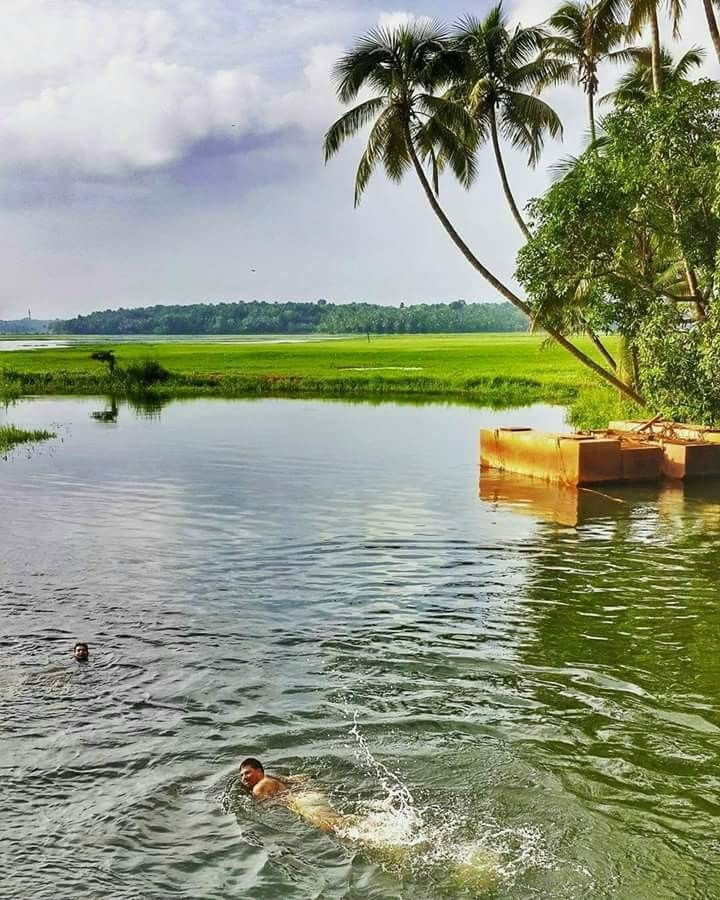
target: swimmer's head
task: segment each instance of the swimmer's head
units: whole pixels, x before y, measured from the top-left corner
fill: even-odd
[[[242,784],[246,789],[251,790],[264,778],[264,768],[260,761],[255,758],[250,757],[245,759],[241,764],[240,771],[240,777]]]
[[[73,653],[74,657],[77,661],[87,661],[89,658],[89,648],[87,643],[81,642],[77,642],[74,647]]]

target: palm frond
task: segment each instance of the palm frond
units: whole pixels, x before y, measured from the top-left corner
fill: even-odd
[[[359,205],[362,195],[377,164],[384,154],[384,146],[392,117],[396,113],[393,108],[389,107],[379,116],[371,130],[365,150],[362,156],[356,173],[354,203],[355,208]]]
[[[555,111],[541,99],[533,95],[515,92],[508,96],[502,107],[501,128],[504,136],[517,148],[529,151],[529,161],[532,166],[536,165],[544,145],[544,133],[554,138],[561,137],[563,132],[561,120]]]
[[[566,155],[558,160],[549,167],[549,172],[553,181],[561,181],[575,169],[578,163],[580,158],[572,155]]]
[[[465,145],[472,149],[476,146],[478,138],[478,125],[476,120],[467,110],[464,105],[444,97],[439,97],[427,94],[418,96],[418,106],[430,116],[436,119],[444,126],[456,134]]]
[[[388,125],[383,148],[383,163],[386,174],[390,180],[399,183],[402,179],[412,164],[407,144],[405,124],[398,115],[393,115],[388,120]]]
[[[323,144],[325,160],[326,162],[336,154],[344,142],[353,136],[371,121],[387,102],[381,97],[375,97],[361,103],[344,114],[329,128],[325,135]]]
[[[600,98],[601,105],[612,101],[619,104],[647,101],[654,93],[652,70],[652,54],[649,48],[635,48],[633,52],[634,66],[621,77],[614,91]],[[666,89],[687,80],[691,70],[703,64],[704,52],[702,48],[692,47],[675,62],[670,52],[662,48],[660,60],[663,84]]]
[[[437,153],[437,166],[440,171],[449,166],[457,179],[463,187],[468,188],[472,185],[477,173],[475,154],[473,149],[458,138],[457,134],[436,118],[431,118],[415,130],[414,139],[424,159],[431,158],[431,150]]]
[[[380,32],[374,31],[361,38],[356,45],[339,59],[333,68],[333,77],[336,83],[336,90],[339,100],[344,103],[352,102],[368,81],[372,80],[377,87],[377,73],[391,71],[393,62],[392,49],[380,40]]]

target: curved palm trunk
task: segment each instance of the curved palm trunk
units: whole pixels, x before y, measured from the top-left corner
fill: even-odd
[[[529,305],[522,300],[492,273],[473,253],[453,226],[440,205],[434,193],[420,162],[408,127],[406,131],[407,148],[418,178],[433,210],[450,237],[467,260],[498,292],[530,319],[532,319],[532,311]],[[552,326],[542,325],[544,329],[552,338],[585,366],[636,403],[644,406],[644,400],[633,387],[623,382],[612,373],[602,367],[568,340],[565,336]]]
[[[713,6],[713,0],[703,0],[703,3],[709,29],[715,50],[719,60],[720,60],[720,34]]]
[[[655,4],[652,9],[650,17],[651,35],[651,54],[652,66],[653,88],[654,93],[659,93],[662,87],[661,51],[659,25],[657,10],[657,4]]]
[[[518,208],[511,190],[501,152],[499,137],[497,131],[497,126],[494,109],[491,109],[490,113],[491,129],[491,137],[496,160],[504,193],[513,215],[520,229],[527,240],[531,239],[531,234]]]
[[[617,372],[617,364],[615,360],[596,333],[589,327],[587,333],[595,347],[605,360],[613,372]]]

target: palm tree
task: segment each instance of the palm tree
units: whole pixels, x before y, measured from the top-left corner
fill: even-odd
[[[459,22],[455,36],[455,45],[463,55],[465,67],[461,80],[454,89],[454,96],[463,98],[477,124],[480,140],[491,139],[503,189],[514,218],[526,238],[530,238],[530,232],[518,208],[509,184],[500,146],[500,134],[516,148],[528,151],[530,165],[536,166],[543,146],[545,132],[554,138],[562,134],[562,125],[558,116],[550,106],[529,91],[553,79],[558,62],[538,53],[545,35],[542,29],[517,27],[510,33],[501,2],[482,20],[468,16]]]
[[[641,48],[633,51],[635,62],[632,68],[621,77],[615,90],[601,98],[600,103],[612,101],[618,104],[633,102],[641,102],[650,98],[653,92],[652,54],[650,48]],[[700,47],[693,47],[681,56],[676,64],[670,53],[662,48],[660,58],[662,83],[665,90],[681,82],[689,80],[688,76],[692,69],[701,66],[706,52]]]
[[[555,75],[555,81],[574,81],[582,86],[587,96],[589,125],[592,143],[596,142],[595,99],[599,88],[598,73],[599,65],[606,60],[621,62],[628,61],[627,50],[615,50],[625,39],[626,29],[619,19],[622,8],[621,0],[601,0],[593,3],[576,0],[571,0],[560,7],[549,19],[549,24],[556,33],[547,39],[547,51],[565,64]]]
[[[339,99],[345,103],[355,101],[362,90],[369,89],[372,95],[349,110],[330,127],[325,136],[324,149],[326,162],[336,154],[344,142],[366,127],[370,127],[367,143],[356,174],[355,201],[356,206],[374,170],[381,164],[390,179],[398,182],[413,168],[431,207],[453,242],[467,260],[495,289],[528,317],[532,319],[532,309],[479,260],[451,223],[438,200],[438,174],[441,162],[448,165],[461,183],[468,188],[474,178],[477,129],[475,122],[462,105],[447,95],[447,89],[462,72],[462,56],[450,46],[448,33],[436,24],[414,23],[392,29],[374,28],[339,59],[334,71]],[[595,373],[636,402],[643,402],[637,392],[578,348],[553,326],[549,324],[545,330],[559,344]],[[431,169],[429,178],[424,163]]]
[[[662,0],[628,0],[629,13],[628,30],[632,33],[640,34],[645,25],[650,25],[653,90],[657,94],[662,88],[662,60],[659,21],[658,15]],[[664,0],[673,25],[673,36],[678,38],[680,24],[684,10],[685,0]]]
[[[720,61],[720,34],[713,4],[713,0],[703,0],[703,3],[708,26],[718,59]]]

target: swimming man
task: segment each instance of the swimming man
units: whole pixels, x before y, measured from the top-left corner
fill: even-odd
[[[288,790],[289,786],[284,780],[266,774],[262,763],[257,759],[250,757],[241,762],[240,773],[240,778],[243,786],[257,799],[266,799]]]
[[[322,792],[304,786],[307,779],[301,775],[283,778],[267,775],[261,762],[255,758],[249,757],[241,762],[240,777],[242,784],[256,799],[263,800],[276,797],[291,811],[309,823],[322,830],[337,835],[341,840],[356,846],[361,845],[366,850],[400,867],[412,864],[413,853],[427,845],[417,843],[404,844],[394,842],[381,833],[374,834],[368,828],[372,823],[359,817],[343,815],[334,808]],[[453,884],[464,888],[480,888],[484,891],[494,883],[498,859],[495,853],[479,849],[465,861],[451,861],[446,866],[446,873]]]
[[[240,779],[243,786],[255,799],[264,800],[277,796],[294,813],[322,830],[333,831],[343,826],[347,826],[355,823],[355,819],[343,816],[331,806],[324,794],[316,790],[308,789],[303,786],[306,780],[305,776],[291,776],[286,779],[267,775],[261,762],[251,757],[242,761],[240,769]]]

